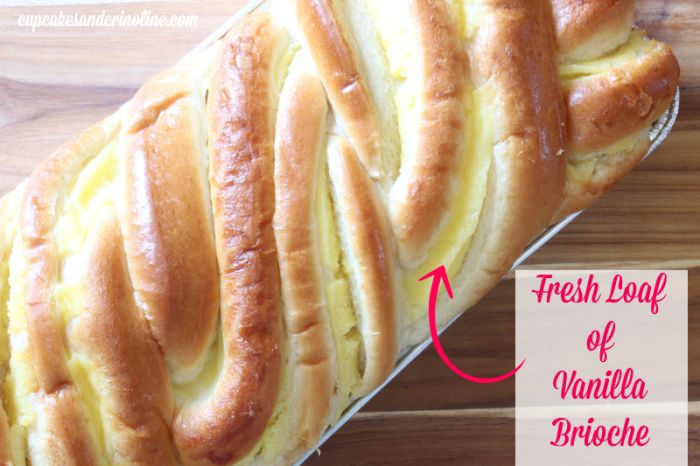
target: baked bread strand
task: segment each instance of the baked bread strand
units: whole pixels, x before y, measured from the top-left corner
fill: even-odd
[[[19,202],[24,189],[25,182],[11,192],[0,198],[0,312],[3,317],[0,321],[6,324],[8,316],[8,303],[10,291],[9,274],[9,264],[12,245],[15,239],[18,222]],[[4,392],[0,398],[0,464],[8,464],[12,461],[11,450],[12,434],[7,412],[9,397]],[[0,376],[3,380],[7,379],[10,369],[8,364],[10,348],[9,335],[3,331],[0,335],[0,372]]]
[[[462,40],[458,17],[454,18],[446,3],[420,0],[407,1],[405,7],[409,9],[414,20],[409,32],[416,37],[419,73],[419,88],[415,106],[417,135],[413,145],[409,146],[403,141],[400,173],[391,190],[389,200],[391,221],[398,246],[399,257],[405,267],[414,267],[424,260],[428,249],[447,216],[449,203],[454,197],[460,164],[465,153],[467,117],[465,110],[467,93],[472,85],[468,82],[466,49]]]
[[[454,299],[449,299],[443,292],[441,306],[437,314],[438,324],[444,324],[461,309],[466,309],[477,301],[496,284],[526,246],[542,229],[561,201],[565,174],[563,102],[557,76],[550,8],[547,2],[522,1],[495,1],[479,3],[478,13],[467,14],[467,32],[472,38],[469,50],[471,77],[479,97],[475,102],[477,118],[485,120],[487,139],[481,156],[489,159],[484,197],[478,212],[478,222],[472,237],[466,238],[466,247],[449,261],[439,256],[411,273],[403,285],[409,289],[424,274],[441,264],[445,265],[453,282]],[[420,306],[409,332],[409,341],[415,343],[425,338],[424,315],[428,289],[423,287],[421,294],[412,299],[411,305]],[[447,244],[465,240],[455,235],[442,240]],[[467,202],[467,199],[456,198],[454,203]]]
[[[10,298],[10,307],[19,306],[17,310],[10,309],[10,313],[21,313],[26,320],[27,358],[22,361],[23,371],[29,371],[34,395],[31,400],[25,399],[30,393],[17,393],[24,403],[32,404],[34,421],[27,430],[27,453],[36,464],[61,464],[90,465],[96,462],[94,434],[87,426],[81,398],[67,364],[68,350],[65,345],[62,327],[54,293],[59,271],[59,259],[54,230],[60,208],[65,200],[66,193],[82,169],[86,161],[98,154],[119,131],[119,118],[113,115],[63,146],[42,164],[31,176],[24,192],[20,211],[18,235],[13,253],[22,261],[21,269],[13,271],[19,275],[16,281],[16,299]]]
[[[564,86],[567,105],[567,127],[569,132],[568,157],[579,158],[587,153],[599,151],[609,147],[619,141],[650,127],[668,108],[674,98],[679,77],[679,68],[676,59],[668,46],[656,42],[639,39],[641,43],[636,57],[632,61],[606,71],[587,76],[582,76],[566,82]]]
[[[554,218],[587,206],[636,165],[649,146],[649,126],[670,106],[678,81],[678,65],[670,49],[632,30],[633,1],[419,0],[283,0],[294,12],[279,3],[245,18],[220,41],[152,79],[114,115],[56,151],[25,184],[0,200],[1,311],[8,314],[5,344],[0,338],[0,362],[8,383],[0,412],[0,460],[38,464],[84,464],[287,465],[302,456],[353,401],[385,382],[401,353],[427,336],[426,304],[429,286],[417,279],[440,264],[448,268],[456,299],[440,298],[437,312],[440,326],[482,297],[510,267],[526,244]]]
[[[172,422],[174,403],[167,372],[158,344],[152,337],[144,313],[136,304],[129,279],[123,243],[115,212],[106,210],[97,220],[85,275],[86,311],[72,322],[68,336],[76,350],[88,355],[93,364],[93,379],[101,381],[95,388],[100,395],[99,405],[91,408],[100,410],[105,424],[105,440],[110,462],[116,464],[175,465],[177,456],[170,439],[170,426]]]
[[[281,370],[282,325],[278,262],[272,225],[274,210],[274,180],[273,145],[278,86],[276,78],[289,43],[286,31],[277,25],[269,14],[262,13],[248,17],[225,37],[208,95],[209,146],[209,165],[215,236],[220,278],[223,363],[215,386],[204,400],[193,400],[182,407],[173,424],[173,436],[183,463],[202,465],[230,464],[245,457],[256,444],[269,420],[277,400]]]
[[[612,0],[608,1],[572,0],[551,0],[553,11],[557,47],[562,61],[583,61],[600,56],[613,50],[627,42],[633,22],[635,0]]]
[[[371,177],[381,179],[385,174],[382,157],[380,120],[376,106],[367,83],[361,71],[357,49],[360,45],[359,39],[351,35],[349,25],[339,4],[345,4],[345,0],[296,0],[296,12],[298,21],[327,93],[339,121],[343,123],[348,134],[352,140],[358,155]]]
[[[219,305],[218,273],[206,177],[206,136],[201,129],[204,116],[204,102],[195,75],[182,65],[152,78],[126,106],[120,145],[123,206],[120,220],[132,283],[138,303],[146,318],[153,336],[162,350],[174,383],[182,383],[192,379],[202,366],[214,337]],[[172,196],[177,191],[186,192],[188,196]]]
[[[629,37],[628,43],[614,51],[584,62],[575,62],[559,65],[566,102],[568,141],[567,147],[568,173],[564,198],[554,217],[555,221],[590,205],[630,172],[643,158],[651,143],[649,135],[650,126],[670,107],[676,93],[680,74],[679,63],[668,45],[644,38],[641,32],[635,30]]]
[[[318,77],[309,71],[309,60],[302,56],[297,56],[292,64],[281,95],[277,122],[275,148],[275,214],[273,223],[279,260],[286,333],[289,343],[287,367],[290,383],[287,405],[287,431],[278,452],[266,447],[261,456],[265,461],[288,465],[310,448],[330,424],[337,408],[337,377],[338,366],[325,292],[324,279],[318,245],[320,235],[328,233],[319,232],[315,206],[320,193],[318,180],[325,167],[322,158],[325,154],[328,107],[325,93]]]
[[[362,384],[356,396],[366,395],[382,383],[389,375],[395,364],[399,349],[399,321],[396,296],[392,245],[389,238],[389,229],[386,213],[380,203],[375,187],[361,165],[353,149],[347,140],[333,136],[328,147],[328,164],[334,200],[338,214],[339,231],[350,278],[354,308],[363,342],[360,360]]]

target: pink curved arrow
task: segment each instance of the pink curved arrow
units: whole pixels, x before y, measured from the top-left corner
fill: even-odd
[[[485,378],[473,376],[459,369],[449,358],[446,354],[440,342],[436,321],[436,313],[437,301],[441,282],[444,282],[446,290],[451,300],[453,295],[446,268],[441,265],[418,280],[421,281],[432,279],[431,290],[429,300],[429,321],[431,337],[434,345],[438,354],[444,363],[457,375],[468,381],[481,384],[490,384],[499,382],[507,379],[515,375],[521,368],[525,362],[524,359],[519,365],[509,372],[496,377],[489,378]]]

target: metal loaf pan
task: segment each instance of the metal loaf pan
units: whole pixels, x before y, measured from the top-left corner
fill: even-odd
[[[431,343],[429,336],[424,342],[404,351],[395,368],[385,382],[370,394],[359,399],[349,406],[338,422],[327,430],[318,442],[317,449],[337,431],[347,423],[349,419],[359,411],[381,390],[420,355]],[[669,110],[656,121],[651,130],[651,145],[644,159],[652,155],[669,134],[677,118],[679,107],[679,91],[677,90],[675,97]],[[236,14],[230,18],[219,28],[189,53],[186,57],[199,52],[203,50],[225,35],[241,18],[254,11],[263,9],[270,4],[270,0],[253,0],[247,4]],[[516,268],[582,213],[578,212],[571,215],[547,229],[531,243],[513,265],[512,269]],[[303,456],[294,466],[301,466],[316,450],[312,449]],[[441,329],[440,334],[444,331],[463,314],[460,313]]]

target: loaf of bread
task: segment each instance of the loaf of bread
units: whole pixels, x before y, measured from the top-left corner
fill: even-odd
[[[279,0],[244,18],[219,41],[151,79],[117,112],[58,149],[23,184],[0,200],[0,375],[4,381],[0,414],[0,463],[60,465],[125,464],[162,465],[289,465],[310,449],[353,401],[368,394],[388,377],[401,353],[428,336],[427,308],[429,285],[417,279],[444,264],[453,283],[454,300],[441,295],[437,313],[440,326],[488,293],[536,234],[563,216],[589,205],[634,167],[648,150],[650,126],[668,109],[676,91],[680,71],[671,49],[632,27],[634,0]]]

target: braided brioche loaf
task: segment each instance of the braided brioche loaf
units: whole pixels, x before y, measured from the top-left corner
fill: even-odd
[[[311,447],[351,402],[382,384],[402,351],[427,336],[427,287],[417,278],[443,264],[454,282],[455,300],[441,298],[437,316],[441,324],[477,301],[496,283],[528,243],[552,221],[588,205],[635,166],[648,148],[650,125],[671,105],[680,72],[670,49],[632,29],[633,1],[525,0],[300,0],[281,2],[245,18],[215,45],[151,79],[117,112],[59,149],[22,185],[0,201],[0,323],[0,357],[5,388],[0,413],[0,460],[5,463],[45,465],[91,464],[218,465],[291,464]]]

